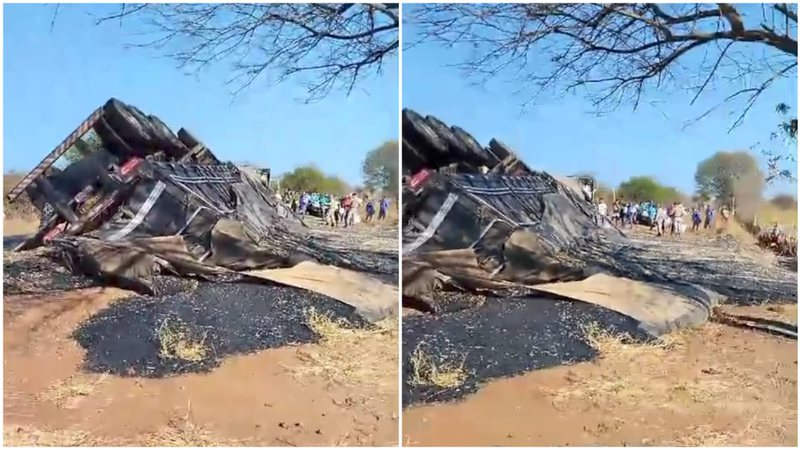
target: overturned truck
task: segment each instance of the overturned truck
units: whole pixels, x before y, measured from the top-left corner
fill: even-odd
[[[222,163],[209,148],[182,127],[176,135],[161,120],[114,98],[95,111],[8,193],[8,201],[18,201],[25,193],[42,214],[38,231],[15,247],[18,251],[48,245],[54,247],[72,271],[147,294],[155,294],[157,289],[150,280],[161,274],[197,277],[208,280],[270,282],[269,274],[245,273],[267,269],[292,267],[305,260],[365,272],[375,272],[356,253],[348,255],[308,236],[309,230],[303,222],[281,203],[268,186],[268,170]],[[349,298],[336,298],[354,307],[364,316],[376,320],[392,312],[389,303],[359,303]]]
[[[719,247],[719,255],[710,256],[688,246],[690,252],[658,246],[662,243],[627,236],[598,214],[591,197],[591,180],[575,177],[560,177],[531,169],[507,146],[493,138],[486,148],[462,128],[447,125],[438,119],[408,110],[403,111],[403,161],[404,179],[402,251],[404,305],[434,313],[471,307],[470,296],[565,298],[600,305],[638,320],[640,328],[656,336],[678,327],[707,321],[713,305],[723,299],[745,302],[773,300],[792,301],[796,274],[760,267],[755,261],[744,258],[731,261],[729,249]]]
[[[191,166],[207,166],[209,173],[220,169],[220,162],[213,153],[185,129],[181,128],[176,136],[158,117],[143,112],[116,99],[110,99],[106,104],[94,111],[7,194],[8,201],[15,202],[25,193],[41,214],[40,231],[17,246],[17,250],[33,248],[51,241],[58,236],[79,235],[91,231],[112,216],[124,216],[131,212],[121,204],[131,196],[144,178],[153,178],[156,163],[170,163]]]

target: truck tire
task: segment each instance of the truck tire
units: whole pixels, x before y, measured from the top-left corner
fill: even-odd
[[[468,162],[471,159],[469,151],[465,148],[464,144],[451,130],[446,124],[434,116],[428,115],[425,119],[434,131],[448,147],[449,159],[446,163],[463,162],[466,158]]]
[[[426,166],[427,162],[424,156],[410,143],[407,140],[403,139],[402,144],[402,167],[404,173],[414,174],[422,168]]]
[[[403,135],[428,161],[436,163],[446,159],[448,151],[447,145],[442,139],[431,127],[422,116],[410,109],[404,109],[402,115]]]
[[[457,126],[453,126],[451,129],[453,133],[461,142],[468,155],[470,162],[476,165],[484,165],[489,166],[491,163],[486,153],[483,148],[474,137],[463,129]]]
[[[103,107],[106,120],[110,127],[123,139],[130,145],[136,147],[147,146],[152,145],[154,138],[154,131],[147,118],[139,111],[112,97]]]
[[[201,142],[193,136],[189,131],[184,128],[180,128],[177,134],[180,141],[190,150]]]
[[[171,156],[180,157],[188,151],[185,146],[166,124],[161,119],[154,115],[150,115],[148,118],[152,124],[155,135],[158,142],[158,147],[162,149]]]
[[[498,159],[502,160],[511,155],[515,154],[512,149],[498,140],[493,138],[489,143],[489,148]]]

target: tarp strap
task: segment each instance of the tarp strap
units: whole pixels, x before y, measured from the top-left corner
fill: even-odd
[[[412,242],[408,245],[403,247],[402,254],[405,255],[414,251],[430,239],[444,220],[447,215],[453,207],[458,199],[458,195],[451,193],[449,193],[447,197],[424,231]]]
[[[508,222],[514,226],[519,226],[520,223],[505,214],[496,207],[487,202],[478,196],[469,192],[465,191],[463,192],[471,199],[485,206],[497,215]]]
[[[182,227],[177,231],[175,235],[181,235],[194,219],[200,212],[200,211],[205,208],[201,207],[198,207],[192,214],[186,222],[183,227]]]
[[[482,231],[478,237],[468,248],[472,249],[473,248],[477,245],[494,225],[500,219],[493,219]]]
[[[207,252],[202,255],[199,259],[199,262],[202,262],[211,255],[212,251],[210,250],[207,251]]]
[[[210,210],[214,211],[220,215],[227,216],[233,213],[234,210],[225,209],[225,210],[217,207],[208,200],[191,189],[181,182],[173,180],[174,183],[206,205]]]
[[[131,221],[127,223],[124,227],[113,234],[107,240],[114,241],[120,239],[128,234],[141,224],[142,221],[152,208],[166,187],[165,183],[158,181],[155,186],[148,196],[146,200]]]

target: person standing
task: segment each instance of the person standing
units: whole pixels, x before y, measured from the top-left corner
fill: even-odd
[[[649,204],[648,209],[648,214],[650,221],[650,230],[653,230],[656,226],[656,219],[658,211],[658,205],[653,201],[652,200]]]
[[[361,206],[362,200],[356,192],[352,193],[351,211],[349,219],[349,225],[354,226],[356,223],[356,218],[358,215]]]
[[[343,213],[344,227],[346,228],[349,224],[351,218],[352,212],[353,195],[351,194],[346,196],[342,199],[341,206]]]
[[[379,213],[378,220],[382,221],[386,219],[387,214],[389,205],[389,201],[385,196],[381,199],[379,207]]]
[[[713,208],[709,205],[705,205],[705,214],[704,229],[708,229],[711,225],[713,221],[714,212]]]
[[[702,221],[701,214],[699,208],[695,207],[693,210],[692,215],[692,232],[699,231],[699,229],[700,225]]]
[[[673,234],[677,234],[679,236],[683,233],[684,229],[684,224],[683,219],[685,215],[685,210],[683,206],[680,202],[675,202],[673,209]]]
[[[662,205],[658,205],[657,210],[655,217],[656,228],[657,232],[657,236],[663,236],[665,229],[667,218],[667,214],[666,210]]]
[[[338,206],[337,202],[333,196],[328,196],[329,203],[325,211],[325,224],[331,227],[335,227],[336,221],[336,210]]]
[[[628,204],[624,202],[621,206],[620,211],[620,217],[621,227],[623,228],[625,227],[628,216]]]
[[[299,205],[299,209],[298,212],[303,220],[305,217],[306,211],[308,206],[309,198],[309,196],[307,192],[303,192],[300,197]]]
[[[365,223],[370,223],[375,213],[375,209],[373,200],[369,199],[368,200],[366,204],[366,210]]]
[[[600,198],[597,205],[597,210],[598,214],[597,219],[597,225],[602,227],[606,218],[608,210],[607,204],[605,203],[603,198]]]

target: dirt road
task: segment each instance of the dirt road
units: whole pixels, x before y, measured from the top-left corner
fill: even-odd
[[[85,352],[71,335],[85,320],[116,302],[123,302],[130,293],[116,289],[95,287],[58,293],[6,296],[4,300],[4,436],[6,445],[188,445],[308,446],[353,445],[383,446],[397,444],[397,322],[387,321],[374,330],[363,331],[338,328],[335,323],[316,324],[323,337],[319,343],[260,351],[256,353],[229,357],[209,373],[181,375],[162,378],[123,377],[83,372]],[[397,251],[385,242],[368,250]],[[396,229],[382,232],[396,235]]]

